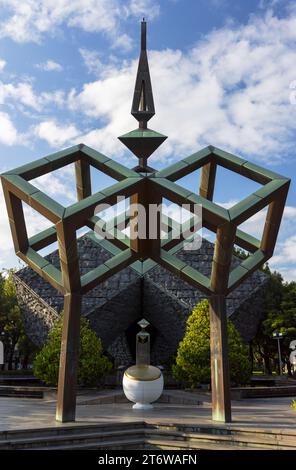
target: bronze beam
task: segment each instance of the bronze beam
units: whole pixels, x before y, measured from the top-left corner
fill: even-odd
[[[200,186],[200,190],[199,192],[200,196],[212,201],[213,199],[214,190],[216,174],[217,165],[214,161],[210,161],[210,162],[203,166],[201,171]]]
[[[9,220],[10,227],[13,241],[14,247],[16,253],[21,252],[25,252],[28,248],[28,238],[24,216],[22,201],[18,197],[13,194],[7,189],[5,184],[3,182],[3,189]]]
[[[278,234],[283,213],[286,201],[289,185],[279,194],[277,199],[270,203],[268,210],[264,228],[262,238],[260,249],[266,253],[270,258],[273,254]]]
[[[76,187],[77,195],[78,202],[79,201],[91,195],[91,182],[90,167],[89,163],[84,160],[79,160],[75,162]]]
[[[131,206],[130,223],[130,247],[132,251],[136,252],[140,258],[151,257],[160,253],[161,237],[161,205],[162,199],[160,191],[153,191],[149,180],[144,180],[137,193],[133,194],[130,199]],[[151,233],[151,228],[154,233]]]

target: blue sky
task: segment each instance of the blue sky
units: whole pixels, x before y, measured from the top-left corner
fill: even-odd
[[[296,173],[295,152],[296,85],[296,2],[276,0],[126,0],[0,0],[0,172],[82,141],[130,167],[137,163],[116,138],[138,125],[130,114],[130,109],[139,49],[139,22],[144,15],[148,22],[148,41],[150,69],[157,115],[149,123],[151,128],[167,135],[168,139],[150,160],[157,169],[178,160],[209,144],[228,150],[292,178]],[[296,279],[296,190],[292,182],[277,249],[270,266],[281,271],[287,280]],[[215,201],[228,206],[252,192],[258,185],[220,169]],[[72,169],[68,168],[36,181],[39,187],[66,205],[75,199]],[[1,232],[0,267],[16,266],[18,262],[13,252],[2,193],[0,197],[1,212],[0,227]],[[31,234],[46,226],[46,222],[25,207]],[[261,235],[264,211],[246,224],[245,228],[255,235]],[[195,190],[199,187],[198,173],[194,174],[180,182]],[[94,181],[95,190],[110,183],[111,179],[96,174]]]

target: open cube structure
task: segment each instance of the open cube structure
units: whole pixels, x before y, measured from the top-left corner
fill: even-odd
[[[41,276],[64,295],[64,321],[62,338],[56,418],[60,421],[71,421],[75,419],[76,396],[76,374],[78,354],[81,296],[94,287],[125,267],[130,266],[142,274],[154,263],[158,263],[210,297],[212,396],[212,414],[214,420],[227,422],[231,420],[231,411],[227,345],[226,296],[272,256],[274,249],[289,187],[290,180],[229,153],[210,146],[160,171],[156,171],[147,166],[147,159],[166,137],[148,129],[146,123],[155,113],[146,54],[146,24],[142,22],[142,48],[135,93],[138,109],[132,111],[139,123],[139,129],[119,138],[139,157],[139,165],[132,170],[82,144],[46,157],[5,173],[1,177],[15,251],[17,255]],[[99,222],[103,234],[109,230],[95,211],[99,204],[116,204],[118,195],[128,199],[137,206],[141,204],[148,209],[150,204],[160,204],[164,198],[193,209],[196,204],[202,205],[202,225],[216,234],[215,248],[211,276],[208,278],[173,255],[183,246],[183,239],[173,237],[176,222],[168,218],[169,232],[167,239],[161,238],[161,213],[158,220],[157,236],[153,238],[136,236],[128,237],[122,233],[122,227],[129,223],[134,233],[139,234],[142,221],[136,211],[115,221],[116,229],[113,238],[96,240],[114,255],[109,260],[84,275],[80,275],[75,231],[86,225],[91,229]],[[217,164],[261,184],[261,188],[229,209],[225,209],[213,202]],[[68,207],[64,207],[32,185],[29,181],[71,163],[75,164],[77,196],[78,202]],[[23,209],[22,200],[52,222],[52,227],[28,238]],[[262,239],[257,239],[239,229],[240,225],[265,207],[268,207]],[[96,193],[91,193],[90,166],[118,180],[116,184]],[[175,181],[201,168],[200,192],[196,194],[178,185]],[[60,271],[37,252],[55,241],[59,243]],[[238,267],[230,271],[231,260],[235,244],[251,253]],[[149,219],[145,218],[146,232],[149,235]]]

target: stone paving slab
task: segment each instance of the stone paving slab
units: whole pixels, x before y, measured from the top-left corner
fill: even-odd
[[[187,392],[183,390],[165,390],[162,395],[156,403],[180,405],[201,405],[204,403],[210,402],[211,399],[210,394],[194,393]],[[77,403],[80,405],[97,405],[117,403],[129,403],[128,399],[124,395],[123,391],[118,389],[119,390],[103,390],[98,392],[94,394],[89,393],[88,396],[77,396]]]

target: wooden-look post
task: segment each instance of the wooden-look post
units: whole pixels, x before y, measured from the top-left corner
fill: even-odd
[[[3,189],[9,220],[10,227],[13,241],[14,247],[16,253],[20,252],[25,253],[27,250],[29,245],[28,242],[28,238],[23,209],[22,202],[19,198],[12,193],[6,188],[5,184],[3,184]]]
[[[56,420],[62,422],[68,422],[75,421],[76,407],[76,393],[77,371],[79,346],[80,328],[81,300],[81,295],[78,293],[68,294],[64,295],[64,315],[62,336],[59,373],[58,390],[56,412]]]
[[[78,359],[80,330],[81,298],[81,288],[76,237],[76,231],[62,220],[56,224],[60,258],[61,268],[63,277],[63,281],[66,292],[64,296],[64,313],[60,360],[58,390],[56,414],[56,421],[67,422],[75,421],[76,403],[76,390]]]
[[[279,195],[277,199],[270,203],[268,208],[267,215],[263,232],[260,249],[266,253],[270,257],[273,255],[274,249],[278,234],[283,213],[284,210],[289,186],[286,187]]]
[[[139,254],[140,258],[151,257],[159,255],[160,251],[161,221],[161,215],[160,210],[157,210],[161,204],[162,200],[160,192],[153,191],[147,181],[143,181],[140,190],[130,198],[130,202],[134,209],[131,215],[130,223],[131,235],[130,246],[132,250]]]
[[[212,418],[214,421],[227,422],[231,422],[231,404],[228,353],[228,338],[227,325],[226,302],[226,293],[236,228],[229,223],[218,228],[214,254],[211,281],[211,287],[215,293],[210,298],[210,331],[211,339],[210,343],[211,355],[211,377],[212,399]]]
[[[199,192],[200,196],[212,201],[213,199],[214,190],[216,174],[217,165],[215,162],[211,161],[210,162],[203,166],[201,171],[200,182],[200,188]]]
[[[75,162],[76,187],[77,197],[78,201],[79,201],[91,195],[91,182],[90,167],[89,163],[83,160],[79,160]]]

